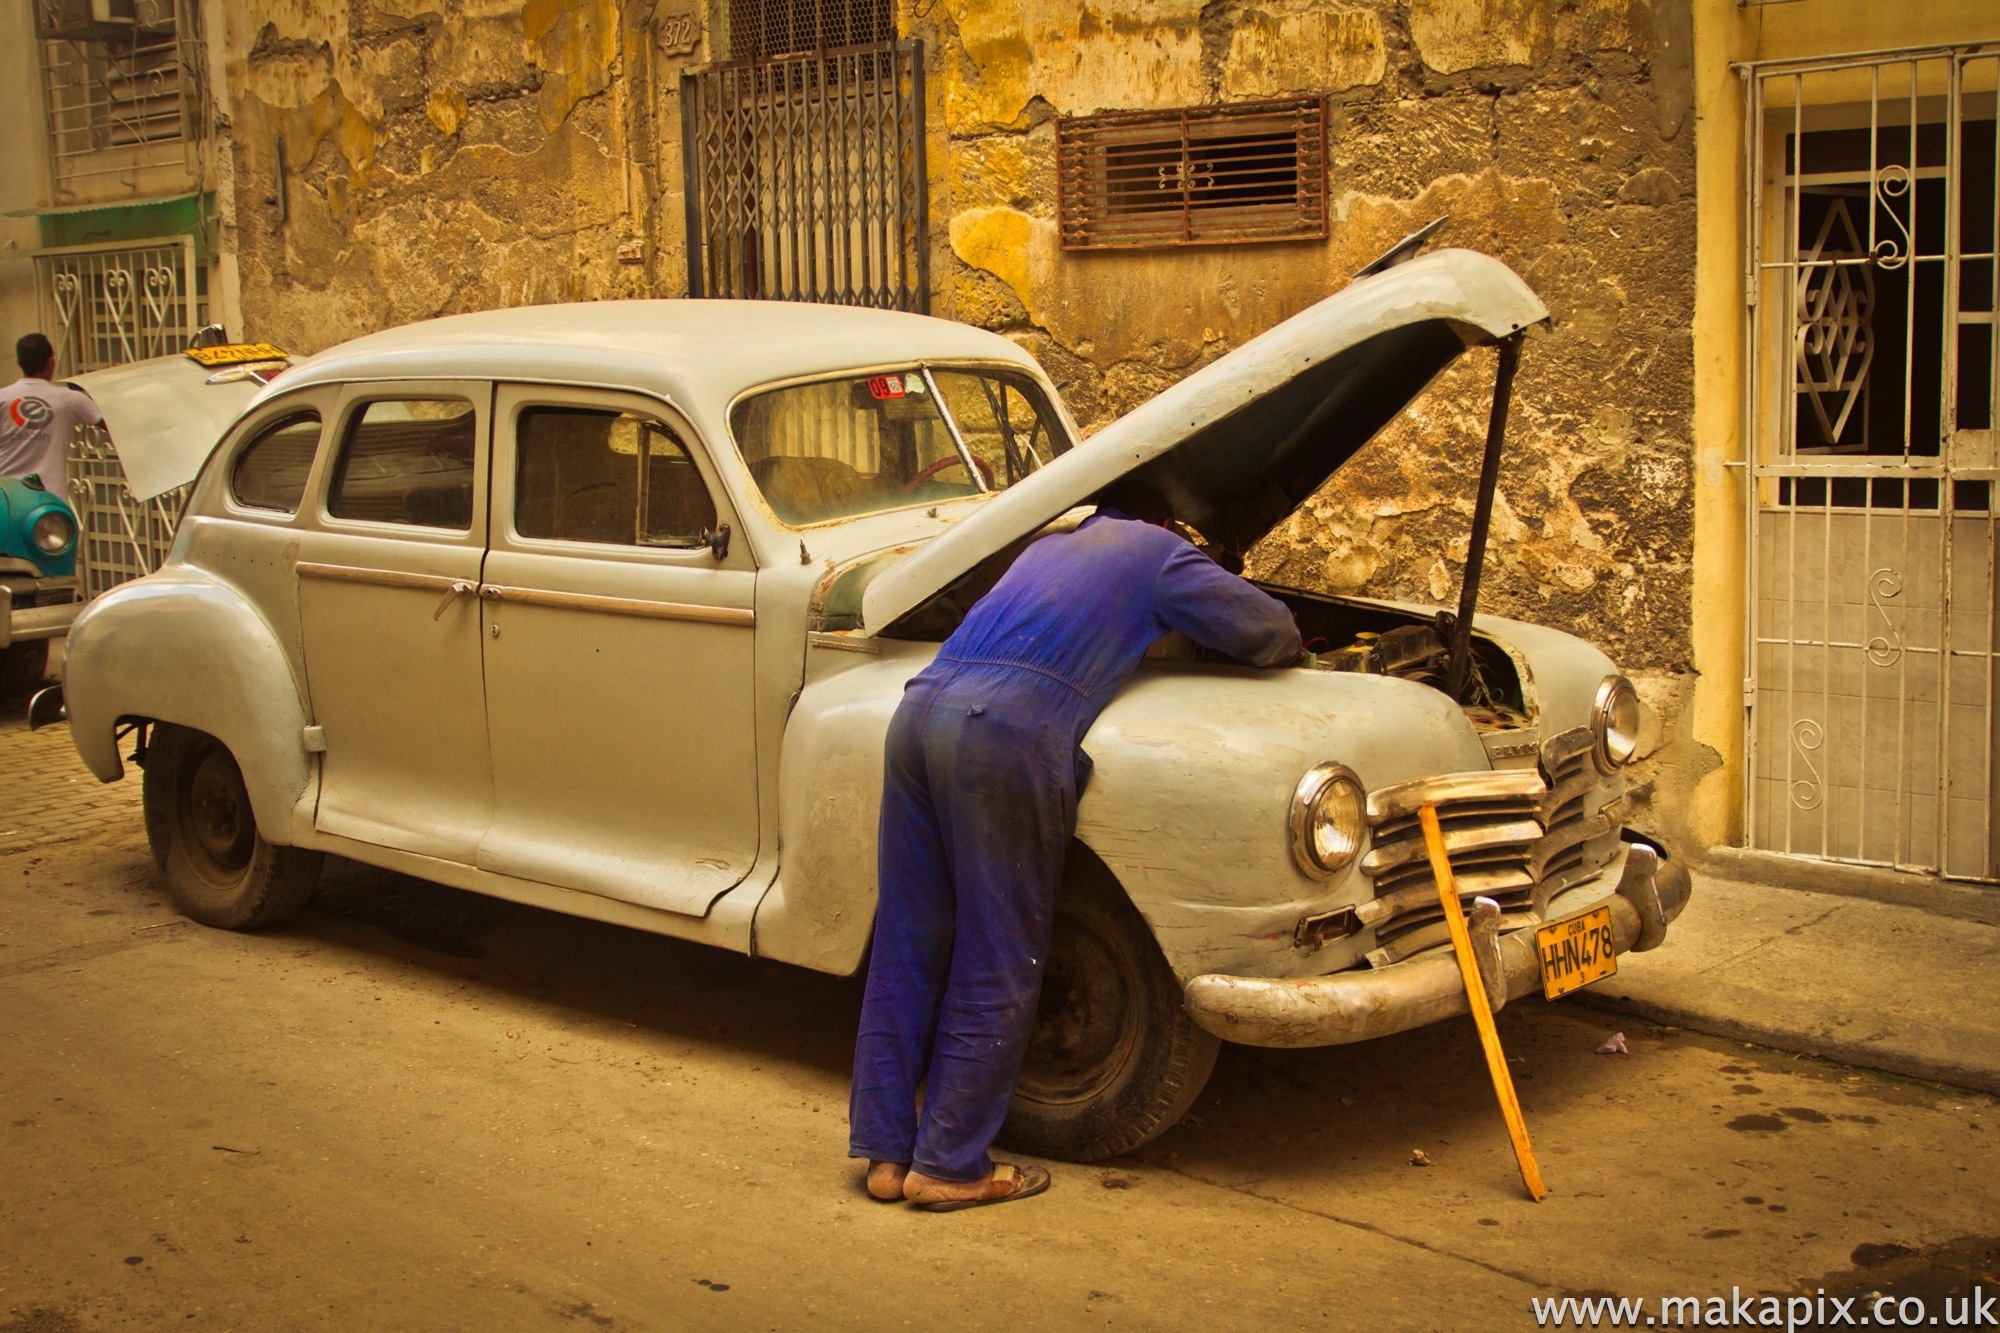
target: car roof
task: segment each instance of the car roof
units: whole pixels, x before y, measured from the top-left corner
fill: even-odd
[[[1000,335],[951,321],[894,311],[777,301],[672,299],[611,301],[511,308],[437,318],[361,337],[312,356],[276,379],[263,397],[316,384],[359,381],[473,379],[598,385],[649,391],[718,426],[729,402],[747,389],[779,380],[915,361],[972,360],[1011,363],[1040,376],[1033,357]]]

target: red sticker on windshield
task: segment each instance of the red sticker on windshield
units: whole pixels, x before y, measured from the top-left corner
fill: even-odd
[[[907,396],[903,377],[899,375],[881,375],[871,377],[868,381],[868,387],[872,396],[877,400],[897,398]]]

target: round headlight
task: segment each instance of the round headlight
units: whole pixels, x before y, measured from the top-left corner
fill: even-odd
[[[1606,677],[1599,686],[1592,711],[1591,724],[1594,740],[1594,757],[1600,770],[1608,775],[1629,763],[1638,751],[1643,713],[1643,706],[1634,686],[1623,676],[1614,674]]]
[[[1323,762],[1308,770],[1296,788],[1290,813],[1293,854],[1302,871],[1316,879],[1328,878],[1349,864],[1360,851],[1366,833],[1365,792],[1357,776],[1342,764]]]
[[[60,555],[69,549],[75,539],[75,526],[67,514],[55,509],[42,514],[33,524],[30,535],[32,543],[45,555]]]

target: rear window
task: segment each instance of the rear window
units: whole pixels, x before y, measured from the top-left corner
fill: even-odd
[[[242,506],[295,514],[303,496],[321,433],[321,419],[316,411],[303,411],[269,425],[239,453],[231,472],[231,493]]]
[[[987,370],[913,368],[896,372],[837,378],[773,390],[744,399],[731,414],[732,431],[750,472],[770,508],[784,523],[802,525],[1002,490],[1066,452],[1071,444],[1039,387],[1026,376]]]

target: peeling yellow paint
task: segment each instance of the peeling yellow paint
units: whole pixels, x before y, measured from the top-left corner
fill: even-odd
[[[996,275],[1011,288],[1027,310],[1031,320],[1036,319],[1030,271],[1030,251],[1037,228],[1037,220],[1017,210],[1004,207],[972,208],[952,217],[949,230],[953,251],[963,262]],[[1041,225],[1052,233],[1052,225]]]
[[[1224,92],[1230,97],[1253,97],[1326,92],[1379,83],[1386,73],[1387,58],[1380,18],[1371,10],[1332,10],[1308,0],[1289,0],[1287,6],[1244,10],[1230,40],[1224,76]]]
[[[1111,108],[1145,108],[1195,104],[1209,100],[1201,68],[1200,0],[1025,0],[1013,5],[986,0],[946,0],[966,59],[947,69],[946,110],[952,130],[1020,126],[1031,97],[1039,96],[1065,115]]]
[[[453,87],[447,86],[433,90],[426,104],[426,115],[439,132],[449,137],[457,134],[466,116],[468,104],[462,93]]]
[[[538,112],[543,128],[552,132],[566,119],[577,102],[608,89],[617,55],[618,23],[616,0],[528,0],[522,11],[523,34],[545,76],[538,100]]]

